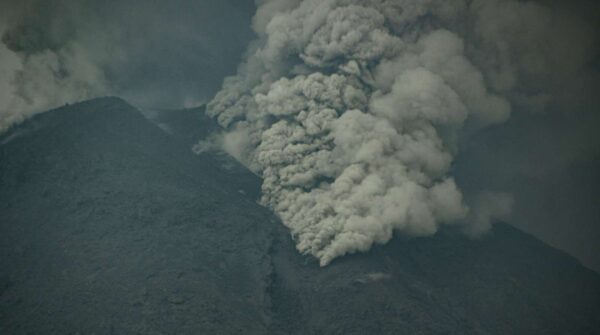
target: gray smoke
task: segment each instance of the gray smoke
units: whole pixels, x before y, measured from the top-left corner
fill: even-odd
[[[168,108],[199,105],[218,90],[221,79],[234,71],[247,40],[253,35],[249,27],[253,8],[251,2],[240,0],[209,0],[191,3],[187,1],[152,2],[142,4],[138,1],[61,0],[0,1],[0,132],[34,114],[51,108],[97,96],[117,95],[141,107]],[[223,19],[234,23],[222,25]]]
[[[106,94],[108,86],[103,72],[93,60],[87,49],[75,40],[61,40],[66,33],[66,25],[50,21],[44,14],[51,16],[52,8],[48,5],[41,5],[39,16],[30,12],[31,6],[17,7],[4,6],[0,19],[0,35],[3,39],[0,48],[0,132],[38,112],[72,101],[82,100],[97,95]]]
[[[239,66],[237,75],[225,79],[222,89],[208,105],[208,112],[226,129],[218,140],[223,147],[264,179],[262,202],[276,212],[291,231],[300,252],[315,255],[323,266],[344,254],[367,250],[374,244],[385,244],[396,232],[413,236],[432,235],[443,225],[455,226],[474,236],[484,234],[495,219],[506,219],[513,205],[510,196],[483,190],[464,196],[452,177],[452,163],[459,150],[472,134],[508,119],[514,106],[541,111],[554,102],[557,89],[574,78],[591,56],[589,27],[561,12],[561,7],[513,0],[441,1],[387,0],[334,0],[268,1],[259,1],[253,24],[258,39],[249,46],[247,59]]]

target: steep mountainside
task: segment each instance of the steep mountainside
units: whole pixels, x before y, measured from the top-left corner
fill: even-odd
[[[119,98],[102,98],[58,109],[38,116],[0,137],[0,334],[444,334],[592,334],[600,332],[600,276],[580,265],[576,260],[507,225],[497,224],[489,237],[474,242],[449,230],[430,238],[406,239],[399,237],[387,245],[374,248],[371,252],[344,257],[321,269],[313,258],[298,254],[287,231],[270,212],[256,203],[261,180],[228,158],[219,154],[192,155],[190,144],[216,127],[198,109],[157,113],[153,123]]]
[[[144,119],[136,110],[117,99],[100,99],[63,108],[41,115],[14,131],[20,134],[8,135],[0,149],[0,242],[2,293],[0,300],[0,321],[1,333],[69,334],[78,331],[85,334],[160,333],[196,334],[199,329],[214,332],[237,333],[243,330],[252,333],[263,333],[268,322],[265,300],[265,277],[269,264],[265,259],[270,242],[269,213],[241,194],[226,174],[210,160],[195,159],[189,149],[170,140],[168,135]]]

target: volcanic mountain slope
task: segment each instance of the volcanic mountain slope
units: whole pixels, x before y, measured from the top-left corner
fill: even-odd
[[[270,263],[264,261],[269,247],[269,213],[239,193],[226,174],[209,160],[194,159],[189,149],[171,140],[168,135],[145,119],[134,109],[118,99],[100,99],[56,110],[39,116],[18,128],[6,137],[0,151],[1,190],[0,195],[0,233],[2,293],[0,300],[0,333],[70,334],[79,331],[84,334],[161,333],[198,334],[198,330],[214,333],[264,333],[268,320],[264,307],[264,276]]]
[[[206,153],[195,157],[189,145],[216,127],[202,116],[202,109],[160,112],[153,120],[159,128],[119,98],[103,98],[57,109],[36,117],[0,137],[0,334],[416,334],[589,334],[600,333],[600,276],[580,265],[576,260],[507,225],[497,224],[488,238],[473,242],[452,231],[443,231],[432,237],[406,240],[399,237],[387,245],[374,248],[371,252],[344,257],[321,269],[313,258],[297,254],[288,232],[269,211],[255,203],[261,185],[259,178],[223,155]]]

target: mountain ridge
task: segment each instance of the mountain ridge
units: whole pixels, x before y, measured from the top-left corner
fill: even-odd
[[[600,276],[568,255],[508,225],[496,223],[490,235],[480,240],[471,240],[454,231],[443,230],[433,237],[408,239],[397,235],[390,243],[372,248],[370,252],[345,256],[322,269],[315,258],[298,254],[288,231],[271,212],[256,203],[260,188],[259,178],[220,153],[193,154],[189,145],[212,130],[201,108],[174,112],[162,111],[157,120],[171,129],[171,134],[153,124],[121,98],[101,98],[60,108],[37,116],[0,136],[0,211],[0,330],[13,334],[37,333],[190,334],[206,333],[293,334],[403,334],[503,334],[560,333],[591,334],[600,330]],[[195,135],[179,135],[192,129],[192,120],[200,120]]]

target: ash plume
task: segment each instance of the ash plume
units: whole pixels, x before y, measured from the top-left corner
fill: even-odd
[[[477,0],[471,1],[343,0],[260,1],[252,26],[258,37],[249,47],[245,61],[239,67],[237,75],[225,79],[222,89],[209,104],[207,112],[225,128],[219,139],[224,148],[264,179],[262,203],[275,211],[290,230],[300,252],[315,255],[323,267],[341,255],[367,250],[375,244],[385,244],[396,232],[412,236],[433,235],[442,225],[455,226],[474,236],[483,235],[495,219],[504,219],[509,215],[512,203],[509,195],[484,191],[464,196],[452,175],[452,164],[463,143],[473,134],[486,127],[506,122],[515,106],[525,106],[531,110],[542,110],[553,102],[558,85],[572,79],[589,58],[587,26],[561,13],[559,7],[512,0]],[[566,46],[573,57],[564,58]]]

